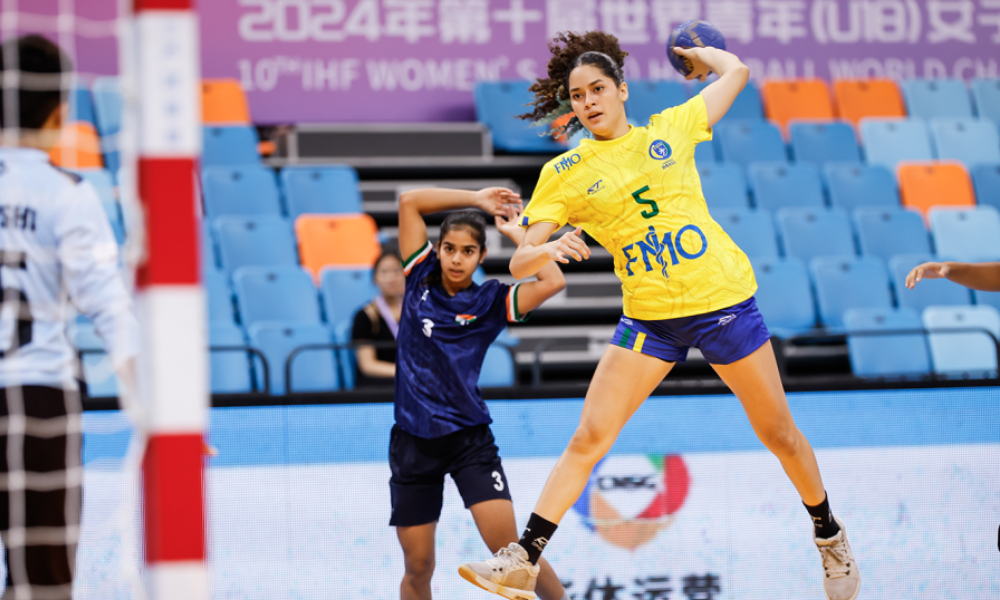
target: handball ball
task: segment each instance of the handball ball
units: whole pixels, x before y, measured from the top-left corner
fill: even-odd
[[[725,50],[726,46],[725,39],[719,30],[713,25],[706,21],[692,19],[680,24],[673,30],[667,46],[667,54],[673,67],[684,76],[688,75],[694,70],[690,60],[675,53],[673,48],[713,47]]]

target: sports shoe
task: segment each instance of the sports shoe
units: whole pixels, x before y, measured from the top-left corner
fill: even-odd
[[[537,597],[534,591],[540,567],[529,562],[527,551],[516,542],[511,542],[507,548],[502,548],[491,558],[482,562],[467,563],[460,566],[459,573],[464,579],[487,591],[512,600],[533,600]]]
[[[860,590],[860,574],[853,555],[846,533],[846,528],[839,518],[834,517],[841,530],[834,537],[825,539],[816,537],[813,531],[814,540],[822,557],[822,561],[825,574],[823,585],[827,600],[856,600]]]

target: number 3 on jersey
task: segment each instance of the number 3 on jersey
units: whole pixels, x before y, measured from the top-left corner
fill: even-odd
[[[651,218],[659,214],[659,210],[657,202],[651,199],[642,198],[641,195],[649,191],[650,189],[648,185],[632,193],[632,196],[636,203],[649,206],[649,209],[643,210],[640,215],[647,219]]]
[[[11,310],[16,310],[16,324],[12,332],[8,347],[4,350],[0,350],[0,358],[4,357],[6,353],[17,349],[30,343],[32,339],[32,318],[28,299],[23,290],[15,287],[5,287],[0,276],[0,306],[5,314],[9,303]],[[26,255],[22,252],[0,251],[0,268],[8,268],[26,270]]]

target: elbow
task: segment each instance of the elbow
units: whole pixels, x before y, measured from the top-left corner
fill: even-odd
[[[733,69],[734,77],[741,81],[741,90],[745,85],[749,81],[750,71],[749,67],[741,61],[739,61],[737,66]]]
[[[400,208],[413,204],[414,200],[414,191],[404,191],[399,195],[399,199],[398,203]]]

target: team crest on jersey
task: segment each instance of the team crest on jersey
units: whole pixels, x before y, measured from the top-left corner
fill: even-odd
[[[656,160],[664,162],[661,168],[665,169],[677,163],[671,159],[672,155],[672,149],[669,144],[662,140],[654,140],[649,147],[649,153],[650,157]]]
[[[477,316],[468,314],[463,314],[455,316],[455,323],[464,326],[469,324],[473,322],[477,319]]]
[[[591,186],[588,190],[588,195],[592,195],[603,189],[603,180],[599,180]]]

